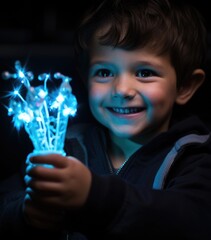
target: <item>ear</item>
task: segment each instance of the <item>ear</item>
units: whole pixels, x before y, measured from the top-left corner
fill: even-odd
[[[178,91],[177,97],[176,99],[176,103],[180,105],[183,105],[187,103],[195,93],[200,86],[201,86],[205,79],[205,72],[201,69],[195,69],[192,74],[189,83],[184,86],[181,87]]]

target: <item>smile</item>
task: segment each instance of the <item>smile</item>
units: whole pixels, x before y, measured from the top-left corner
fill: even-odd
[[[121,114],[131,114],[140,112],[144,110],[146,108],[136,107],[127,107],[123,108],[119,107],[116,107],[112,108],[108,108],[110,111]]]

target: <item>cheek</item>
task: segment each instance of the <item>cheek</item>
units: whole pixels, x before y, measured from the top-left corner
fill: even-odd
[[[108,87],[107,89],[106,85],[100,84],[96,84],[96,83],[94,84],[89,84],[88,95],[89,93],[89,99],[93,101],[94,103],[95,101],[98,102],[103,101],[105,99],[109,92]]]
[[[98,114],[98,113],[100,110],[100,106],[102,106],[106,95],[105,89],[97,84],[91,84],[93,85],[89,85],[88,94],[89,92],[89,105],[91,110],[94,115]]]
[[[95,86],[91,86],[90,88],[89,86],[89,106],[92,113],[92,114],[96,120],[102,123],[103,121],[102,116],[103,118],[103,112],[102,107],[104,102],[105,96],[106,98],[106,93],[100,89],[101,88]]]
[[[149,104],[150,102],[152,106],[156,107],[156,106],[161,108],[165,106],[171,106],[174,104],[176,97],[176,88],[172,86],[172,87],[165,88],[167,87],[156,86],[158,87],[151,88],[146,91],[145,90],[144,96],[145,94],[145,99],[147,99]]]
[[[101,92],[94,86],[90,86],[89,89],[89,101],[91,105],[95,103],[95,102],[99,102],[101,97]]]

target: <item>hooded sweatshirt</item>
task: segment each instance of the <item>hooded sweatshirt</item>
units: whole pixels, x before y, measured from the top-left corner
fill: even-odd
[[[92,182],[90,191],[85,205],[79,209],[66,211],[65,215],[64,230],[55,233],[38,230],[28,226],[24,221],[22,211],[22,204],[24,200],[25,188],[23,180],[24,170],[18,181],[16,175],[2,182],[0,186],[0,237],[2,232],[8,236],[19,236],[26,239],[97,239],[101,240],[124,239],[151,239],[155,238],[170,239],[195,239],[206,240],[211,239],[211,144],[210,131],[197,117],[193,116],[172,124],[168,131],[162,133],[140,148],[116,171],[112,166],[106,151],[108,146],[107,129],[97,124],[86,125],[82,124],[71,126],[67,132],[65,147],[66,153],[79,159],[90,168],[92,175]]]

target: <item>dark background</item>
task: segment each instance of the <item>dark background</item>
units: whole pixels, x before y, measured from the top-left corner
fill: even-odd
[[[12,2],[10,1],[4,2],[0,8],[0,73],[7,70],[13,72],[15,60],[19,60],[31,71],[36,75],[44,72],[51,73],[60,72],[66,75],[73,77],[71,84],[79,102],[82,106],[85,93],[80,81],[77,77],[74,66],[74,60],[72,56],[72,49],[73,33],[80,17],[91,2],[101,2],[96,0],[92,0],[84,1],[80,0],[74,1],[65,1],[61,0],[54,3],[39,2],[34,0],[32,1],[18,1]],[[13,126],[11,119],[7,114],[7,110],[5,106],[9,101],[4,97],[11,89],[11,85],[0,77],[0,158],[0,178],[4,178],[8,174],[13,172],[19,164],[20,160],[26,157],[29,152],[33,149],[30,141],[23,128],[18,132]],[[211,98],[211,86],[210,79],[211,71],[209,68],[211,61],[211,38],[209,37],[209,50],[208,54],[209,60],[207,66],[207,81],[190,103],[188,108],[197,113],[204,120],[210,124],[211,122],[211,111],[209,106]],[[197,7],[204,17],[206,22],[206,26],[211,37],[211,27],[210,22],[211,14],[209,10],[208,1],[200,0],[202,1],[189,1]],[[86,121],[87,117],[83,108],[79,109],[79,114],[75,119],[79,121]]]

